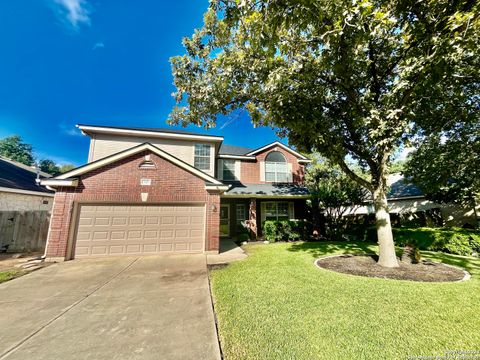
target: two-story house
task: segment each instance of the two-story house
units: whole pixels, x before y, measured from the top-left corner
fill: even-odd
[[[47,259],[62,260],[84,257],[119,255],[135,255],[163,253],[218,253],[221,237],[234,237],[245,223],[254,237],[261,236],[261,222],[270,219],[305,219],[307,191],[302,185],[305,165],[311,160],[278,141],[256,149],[242,148],[223,144],[223,137],[163,129],[130,128],[78,125],[79,129],[90,138],[88,163],[61,175],[41,182],[56,191],[46,249]]]

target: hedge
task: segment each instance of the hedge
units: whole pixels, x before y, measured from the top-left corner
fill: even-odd
[[[305,221],[301,221],[283,220],[278,221],[268,220],[263,223],[262,232],[265,239],[270,242],[285,241],[293,241],[302,239],[307,241],[310,237],[312,232],[311,229],[312,229],[311,224]]]
[[[393,228],[395,244],[398,246],[404,246],[408,244],[416,246],[421,250],[438,251],[454,254],[469,256],[475,253],[480,253],[480,231],[460,228]]]

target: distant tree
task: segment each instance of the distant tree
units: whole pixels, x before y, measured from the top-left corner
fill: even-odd
[[[411,178],[413,182],[423,191],[428,199],[441,203],[456,203],[472,208],[478,224],[479,224],[476,208],[480,198],[480,123],[457,128],[448,132],[434,133],[423,138],[417,150],[411,154],[405,168],[405,175]]]
[[[23,142],[22,138],[18,135],[14,135],[0,140],[0,155],[6,157],[10,159],[24,164],[30,166],[34,165],[33,149],[31,145]]]
[[[308,188],[311,195],[311,204],[313,214],[323,212],[326,222],[326,236],[332,240],[339,239],[344,221],[343,217],[346,213],[348,209],[353,209],[361,205],[366,198],[366,189],[350,178],[337,166],[318,156],[313,156],[313,161],[307,169],[305,177],[305,183]]]
[[[398,267],[387,202],[387,176],[393,152],[413,135],[433,127],[450,128],[457,122],[478,121],[480,70],[480,10],[478,1],[458,0],[417,1],[403,0],[381,1],[322,0],[312,1],[284,0],[212,0],[204,18],[204,26],[184,41],[187,54],[171,59],[178,106],[171,113],[171,123],[214,126],[218,117],[240,109],[247,109],[254,124],[275,127],[280,135],[288,137],[290,143],[305,152],[317,151],[337,165],[352,179],[372,192],[373,196],[379,245],[379,265],[389,267]],[[346,162],[350,157],[370,172],[370,180],[358,176]]]
[[[65,165],[61,165],[59,169],[59,173],[64,173],[73,169],[77,167],[76,166],[72,164],[63,164]]]
[[[404,171],[406,161],[397,159],[397,160],[392,161],[392,162],[389,168],[389,172],[390,174],[401,173]]]
[[[39,166],[40,170],[54,176],[58,175],[60,173],[60,169],[55,163],[55,162],[49,159],[44,159],[39,161]]]

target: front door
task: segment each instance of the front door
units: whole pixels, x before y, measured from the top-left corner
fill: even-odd
[[[220,236],[223,237],[228,237],[230,234],[230,208],[229,204],[222,204],[220,207]]]

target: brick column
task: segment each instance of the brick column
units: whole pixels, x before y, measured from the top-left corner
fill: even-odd
[[[251,237],[255,239],[256,239],[258,235],[257,222],[257,203],[255,198],[251,198],[253,199],[250,199],[249,212],[249,219],[248,224],[249,222],[249,228],[251,232]]]
[[[219,234],[220,232],[220,197],[218,193],[213,192],[209,192],[207,199],[206,206],[206,216],[207,214],[206,223],[206,245],[205,252],[211,254],[219,254],[220,240]]]

